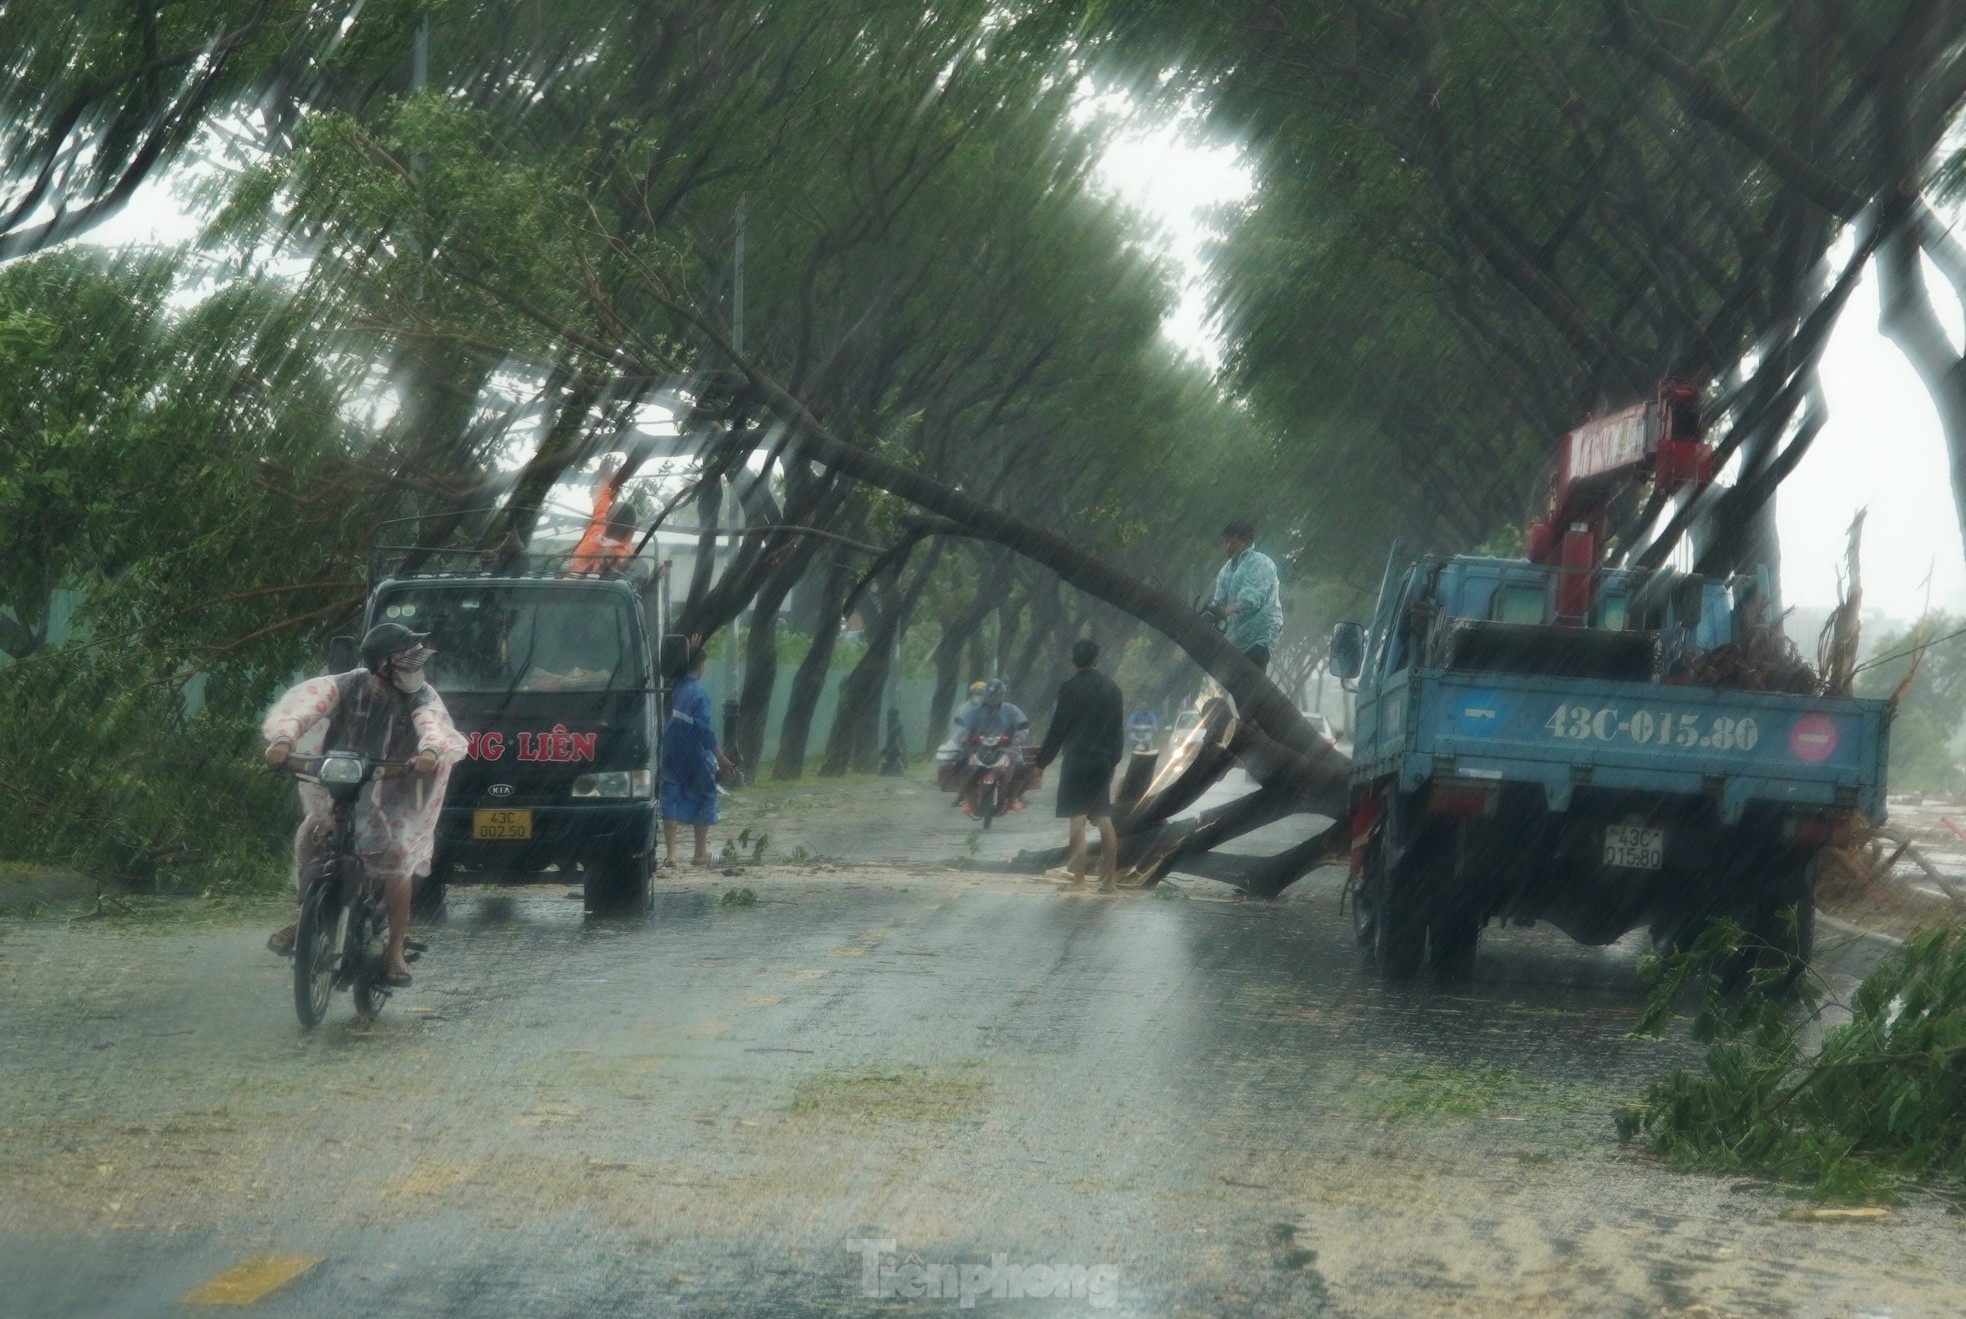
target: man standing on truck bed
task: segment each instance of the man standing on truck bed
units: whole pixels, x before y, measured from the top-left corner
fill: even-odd
[[[1226,639],[1261,669],[1267,667],[1271,652],[1283,625],[1278,571],[1272,558],[1254,549],[1254,524],[1246,519],[1229,521],[1221,535],[1226,561],[1218,574],[1211,603],[1205,611],[1227,621]]]
[[[615,478],[623,466],[621,455],[610,453],[602,458],[594,483],[594,502],[589,522],[569,561],[572,571],[603,573],[621,571],[632,557],[639,513],[632,504],[615,505]]]
[[[1085,833],[1088,819],[1096,822],[1101,842],[1100,887],[1107,892],[1114,888],[1119,842],[1111,819],[1110,784],[1123,752],[1122,695],[1116,684],[1096,668],[1100,648],[1090,638],[1075,641],[1070,655],[1077,672],[1059,687],[1054,714],[1034,762],[1040,771],[1063,751],[1056,806],[1057,817],[1069,819],[1069,867],[1074,884],[1083,884],[1086,874]]]

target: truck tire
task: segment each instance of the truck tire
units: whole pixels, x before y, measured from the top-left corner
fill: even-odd
[[[612,854],[592,859],[585,863],[583,892],[585,910],[591,915],[626,916],[644,914],[652,908],[652,871],[649,852],[628,854]]]
[[[1780,984],[1786,985],[1798,978],[1812,957],[1815,926],[1815,886],[1820,852],[1813,850],[1801,858],[1788,858],[1771,893],[1767,893],[1741,924],[1759,946],[1750,956],[1748,965],[1786,972]]]
[[[1363,938],[1375,969],[1385,978],[1398,980],[1411,979],[1420,971],[1424,957],[1427,927],[1419,912],[1409,865],[1392,866],[1385,860],[1386,846],[1382,835],[1368,847],[1363,878],[1356,898],[1365,911]]]
[[[1477,914],[1457,913],[1451,916],[1437,920],[1429,928],[1429,958],[1436,977],[1445,983],[1465,983],[1473,978],[1478,947],[1483,921]]]

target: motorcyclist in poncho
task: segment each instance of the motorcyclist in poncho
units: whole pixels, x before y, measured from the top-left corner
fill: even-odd
[[[427,637],[393,621],[372,628],[361,641],[362,668],[301,683],[281,696],[263,722],[268,767],[283,767],[290,753],[315,755],[327,750],[352,750],[372,759],[408,761],[412,775],[374,780],[365,787],[355,807],[355,848],[368,874],[381,883],[390,926],[382,984],[405,988],[411,980],[405,953],[414,878],[429,873],[433,838],[451,767],[467,752],[467,740],[458,733],[438,692],[425,681],[422,669],[434,652],[422,644]],[[325,788],[304,781],[298,785],[305,816],[294,838],[295,891],[305,868],[333,838],[333,804]],[[290,925],[272,935],[268,947],[284,956],[292,952],[296,926]]]
[[[1026,781],[1024,747],[1031,726],[1028,717],[1016,704],[1008,702],[1006,684],[1000,679],[992,679],[986,684],[981,702],[963,717],[958,755],[966,757],[956,796],[956,807],[964,808],[969,782],[976,776],[965,755],[970,747],[983,740],[1009,735],[1011,741],[1004,753],[1010,778],[1009,807],[1022,810],[1022,794],[1029,785]]]

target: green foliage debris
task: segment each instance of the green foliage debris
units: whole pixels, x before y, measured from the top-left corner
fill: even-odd
[[[746,887],[734,887],[727,890],[719,900],[720,905],[729,908],[751,907],[758,904],[759,900],[756,892]]]
[[[1765,1174],[1827,1199],[1885,1198],[1908,1184],[1966,1184],[1966,930],[1930,931],[1872,970],[1846,1005],[1851,1019],[1829,1030],[1813,1053],[1806,1049],[1807,1031],[1829,1005],[1811,980],[1787,996],[1773,975],[1757,975],[1742,993],[1728,994],[1722,976],[1707,969],[1739,934],[1721,927],[1656,968],[1657,980],[1642,1029],[1658,1031],[1689,986],[1702,996],[1691,1024],[1696,1037],[1710,1044],[1702,1070],[1677,1070],[1617,1114],[1621,1138],[1643,1141],[1678,1167]]]

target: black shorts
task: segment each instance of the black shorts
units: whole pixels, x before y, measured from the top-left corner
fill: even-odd
[[[1077,757],[1067,754],[1061,764],[1058,784],[1056,814],[1058,818],[1069,818],[1082,815],[1096,819],[1109,817],[1111,813],[1110,788],[1115,766],[1113,762],[1091,756]]]

